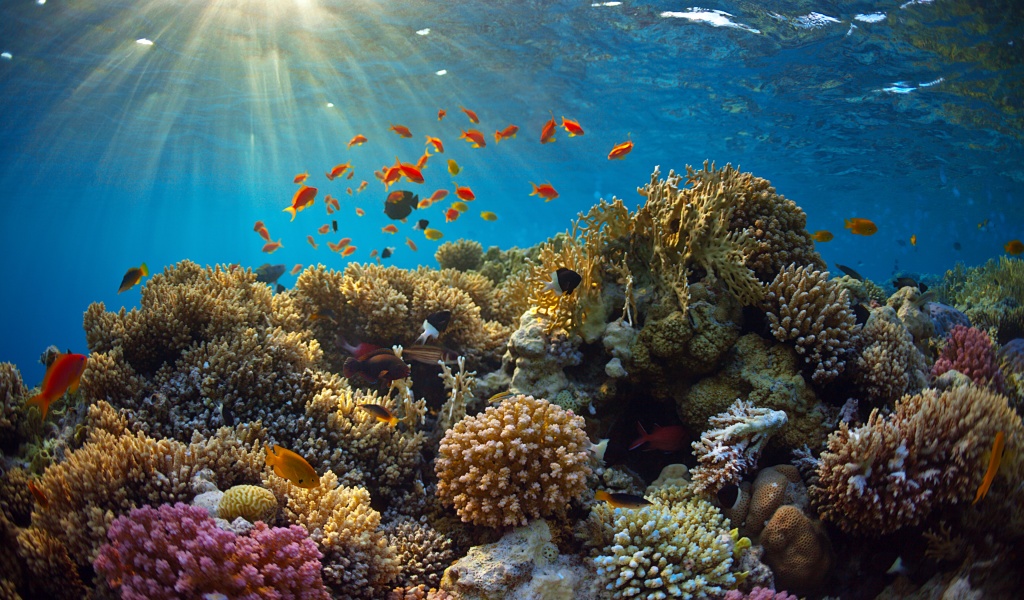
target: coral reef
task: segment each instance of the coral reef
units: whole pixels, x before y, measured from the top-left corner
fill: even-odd
[[[582,359],[581,353],[577,349],[583,340],[577,335],[570,335],[564,330],[554,330],[549,334],[550,327],[549,318],[532,308],[522,315],[519,327],[509,338],[506,361],[515,365],[510,388],[517,392],[537,397],[554,398],[569,386],[569,380],[564,372],[564,368],[579,365]]]
[[[236,518],[240,517],[252,523],[262,521],[273,524],[277,512],[278,504],[275,495],[269,490],[260,486],[248,485],[235,485],[224,492],[218,504],[217,517],[231,522]]]
[[[493,527],[524,525],[528,519],[564,513],[570,501],[580,496],[587,487],[587,477],[591,474],[589,441],[583,429],[583,419],[543,399],[517,395],[475,416],[467,417],[446,433],[440,445],[435,467],[438,480],[437,495],[445,504],[454,506],[463,521]]]
[[[750,403],[738,399],[728,410],[709,419],[710,429],[701,434],[700,439],[691,443],[699,464],[692,472],[693,485],[698,492],[715,492],[728,483],[738,484],[744,474],[755,469],[761,453],[772,434],[782,428],[788,420],[785,412],[756,407]]]
[[[448,241],[441,244],[436,251],[434,255],[441,269],[450,269],[460,271],[478,270],[482,265],[484,258],[483,246],[475,240],[460,239],[456,241]]]
[[[451,541],[438,531],[422,520],[416,521],[404,518],[385,525],[383,529],[388,545],[394,550],[396,559],[401,569],[396,581],[404,587],[413,587],[422,585],[432,588],[438,587],[443,571],[451,565],[455,557]]]
[[[848,301],[848,293],[828,278],[828,272],[790,265],[781,271],[769,285],[764,304],[772,333],[778,341],[793,342],[798,353],[804,356],[805,362],[812,371],[811,379],[818,384],[827,384],[844,371],[847,355],[853,350],[859,328]]]
[[[913,337],[890,306],[873,309],[861,332],[860,339],[861,349],[851,367],[851,377],[864,399],[877,405],[891,404],[905,394],[919,392],[927,383],[927,366],[925,358],[913,343]]]
[[[1003,344],[1016,337],[1024,337],[1024,264],[1024,260],[1003,256],[989,261],[983,265],[969,269],[960,264],[946,273],[939,291],[954,306],[965,313],[973,325],[979,328],[995,330],[996,341]]]
[[[818,480],[809,490],[822,518],[834,523],[842,530],[864,536],[880,536],[923,521],[935,507],[971,501],[987,467],[986,452],[990,451],[997,431],[1005,432],[1005,449],[1001,475],[995,479],[986,502],[1020,504],[1024,491],[1010,482],[1019,482],[1024,474],[1024,463],[1017,450],[1024,441],[1024,427],[1004,396],[973,386],[960,386],[941,392],[929,389],[897,401],[892,415],[884,416],[874,409],[865,425],[852,429],[844,422],[828,439],[828,450],[822,454],[817,471]]]
[[[20,372],[12,363],[0,363],[0,451],[7,452],[16,449],[12,447],[17,445],[16,436],[19,423],[23,418],[20,410],[28,391],[23,383]]]
[[[932,369],[932,375],[937,377],[951,370],[956,370],[971,379],[976,385],[989,387],[995,391],[1003,391],[1004,383],[1003,376],[998,364],[995,349],[988,334],[981,330],[956,324],[952,329],[949,337]]]
[[[136,509],[112,522],[107,535],[109,542],[102,547],[94,563],[97,573],[126,600],[169,600],[215,593],[245,599],[273,598],[298,600],[329,599],[320,576],[320,553],[301,527],[269,528],[263,523],[257,523],[250,536],[241,536],[219,529],[204,510],[179,503],[173,506],[145,507]]]
[[[818,589],[828,576],[832,565],[831,545],[822,525],[812,520],[797,507],[792,505],[783,505],[777,509],[766,525],[760,539],[765,551],[764,562],[772,568],[778,586],[800,593],[806,593]]]
[[[760,470],[751,487],[751,497],[745,523],[745,532],[755,536],[761,534],[765,526],[781,505],[807,506],[807,492],[796,468],[790,465],[776,465]]]

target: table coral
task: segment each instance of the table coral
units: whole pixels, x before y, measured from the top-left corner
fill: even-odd
[[[920,391],[927,383],[927,366],[925,358],[913,343],[913,338],[891,307],[881,307],[873,310],[861,332],[860,339],[861,349],[851,368],[852,379],[864,399],[876,404],[891,404],[905,394]]]
[[[493,527],[525,524],[527,519],[564,513],[570,501],[581,496],[587,486],[587,477],[591,474],[589,445],[583,419],[543,399],[517,395],[475,416],[465,418],[445,434],[439,449],[435,469],[438,479],[437,495],[445,504],[454,505],[463,521]]]
[[[691,444],[699,464],[692,472],[692,479],[695,489],[700,492],[715,492],[728,483],[738,484],[744,474],[755,469],[761,453],[770,437],[785,425],[787,417],[785,412],[756,407],[750,403],[738,399],[727,411],[711,417],[708,424],[712,428],[702,433],[700,439]]]
[[[932,369],[932,375],[937,377],[951,370],[956,370],[970,378],[976,385],[989,387],[995,391],[1003,391],[1004,379],[999,367],[996,355],[996,350],[988,334],[976,328],[957,325],[952,328],[950,335]]]
[[[185,597],[197,598],[207,594],[224,594],[234,598],[253,600],[268,598],[302,600],[329,599],[320,574],[320,553],[301,527],[271,528],[258,522],[249,536],[240,536],[218,528],[205,510],[179,503],[173,506],[147,507],[136,509],[112,522],[107,535],[109,543],[103,546],[94,563],[97,572],[126,600],[170,600]]]
[[[1002,431],[1006,437],[1003,463],[985,502],[1019,504],[1024,498],[1024,490],[1015,484],[1024,478],[1024,458],[1020,454],[1024,433],[1020,418],[1008,404],[1006,397],[976,386],[961,386],[940,392],[928,389],[898,401],[891,415],[885,416],[874,409],[865,425],[852,429],[844,422],[828,438],[828,450],[822,454],[817,471],[818,481],[809,490],[822,518],[834,523],[842,530],[862,536],[879,536],[922,522],[936,507],[970,502],[987,469],[987,456],[997,432]]]
[[[772,333],[779,341],[792,342],[812,372],[811,380],[820,385],[827,384],[844,371],[847,355],[852,351],[859,328],[848,301],[848,293],[828,278],[828,272],[790,265],[781,271],[769,286],[764,304]]]

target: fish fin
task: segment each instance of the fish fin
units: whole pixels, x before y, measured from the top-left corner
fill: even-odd
[[[149,274],[149,270],[146,264],[147,263],[142,263],[140,267],[140,270],[142,274],[142,276],[148,276]]]
[[[48,410],[49,403],[45,400],[44,395],[40,393],[29,399],[25,404],[26,407],[34,405],[43,413],[41,418],[45,421]]]
[[[641,436],[637,439],[630,445],[629,450],[634,450],[642,445],[647,442],[647,438],[648,434],[640,422],[638,421],[636,425],[638,434]]]
[[[289,212],[291,215],[291,220],[293,221],[297,214],[297,213],[296,209],[290,206],[286,208],[281,212]]]

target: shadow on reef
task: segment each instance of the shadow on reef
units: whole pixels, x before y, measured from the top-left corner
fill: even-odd
[[[0,597],[242,597],[270,590],[303,598],[793,598],[781,590],[811,598],[1016,597],[1024,522],[1022,428],[1024,267],[1014,258],[950,270],[940,282],[895,288],[825,271],[800,208],[759,177],[708,163],[680,174],[655,172],[639,192],[646,202],[633,212],[618,199],[602,200],[564,232],[530,250],[487,248],[467,239],[440,245],[437,270],[350,264],[342,272],[309,266],[292,289],[274,294],[251,270],[180,262],[145,283],[139,309],[110,312],[99,302],[83,318],[90,353],[79,391],[56,402],[45,419],[25,402],[32,396],[13,365],[0,365],[0,536]],[[418,345],[427,318],[447,310],[451,321],[426,345]],[[561,295],[547,285],[562,268],[578,274],[579,287]]]

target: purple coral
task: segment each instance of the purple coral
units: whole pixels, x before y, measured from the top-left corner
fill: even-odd
[[[234,600],[300,600],[329,598],[321,579],[320,552],[302,527],[270,528],[260,521],[246,537],[220,529],[204,509],[179,503],[173,506],[141,507],[115,520],[107,532],[109,543],[103,545],[94,563],[95,570],[126,600],[168,600],[186,597],[197,598],[209,593],[218,593]]]
[[[731,590],[726,593],[724,600],[798,600],[797,596],[789,594],[784,591],[777,592],[769,588],[755,587],[746,595],[737,590]]]
[[[949,338],[932,370],[933,376],[938,376],[951,370],[955,370],[963,374],[979,385],[998,391],[1003,390],[1003,377],[999,369],[991,339],[985,331],[961,325],[957,325],[952,328]]]

